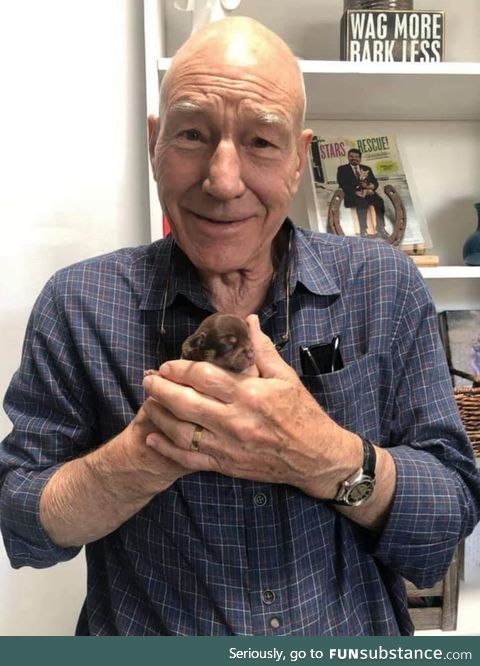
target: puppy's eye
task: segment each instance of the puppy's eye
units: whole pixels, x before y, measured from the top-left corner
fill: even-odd
[[[219,348],[221,353],[226,353],[231,351],[235,348],[238,343],[238,338],[233,335],[227,335],[229,336],[224,336],[220,339],[219,344]]]

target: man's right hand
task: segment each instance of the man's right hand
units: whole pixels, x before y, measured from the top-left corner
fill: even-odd
[[[151,449],[146,443],[146,437],[150,434],[159,430],[148,417],[145,407],[149,403],[149,409],[155,411],[157,407],[155,401],[148,397],[132,421],[119,436],[111,442],[118,440],[117,445],[122,448],[124,454],[132,466],[132,473],[135,477],[130,490],[134,493],[134,486],[138,486],[139,496],[147,494],[154,495],[166,489],[179,478],[191,472]]]
[[[158,429],[147,416],[144,403],[129,425],[113,439],[85,456],[67,462],[56,471],[47,483],[40,500],[40,520],[47,533],[56,544],[63,547],[83,545],[101,538],[112,532],[146,505],[156,494],[165,490],[179,478],[190,472],[146,445],[146,436]],[[149,397],[146,402],[153,401]]]

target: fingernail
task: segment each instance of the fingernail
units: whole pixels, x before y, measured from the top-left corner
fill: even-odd
[[[143,380],[143,387],[146,391],[150,391],[152,387],[153,381],[153,377],[149,376],[145,376]]]
[[[155,448],[156,442],[158,438],[158,436],[153,433],[149,433],[151,434],[147,435],[145,442],[148,447]]]
[[[159,373],[160,372],[162,376],[166,377],[170,374],[171,370],[171,367],[169,363],[168,362],[163,364],[162,364],[159,369]]]

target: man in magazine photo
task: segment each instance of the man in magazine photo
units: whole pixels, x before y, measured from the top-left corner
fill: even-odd
[[[405,591],[405,577],[422,589],[443,578],[459,542],[471,533],[480,516],[480,482],[471,447],[459,417],[437,326],[435,307],[420,274],[408,257],[388,244],[312,232],[294,224],[287,216],[306,164],[312,132],[304,127],[306,102],[302,76],[295,56],[279,37],[254,20],[237,17],[210,24],[196,32],[177,52],[161,84],[159,116],[148,117],[150,160],[162,208],[172,233],[146,246],[122,249],[60,269],[46,284],[34,306],[27,329],[20,366],[10,382],[4,405],[14,427],[0,447],[0,525],[11,566],[48,567],[75,557],[84,545],[88,571],[86,598],[78,620],[76,635],[274,636],[295,635],[407,635],[413,633]],[[236,373],[207,361],[180,358],[184,341],[195,347],[211,330],[192,336],[204,320],[215,312],[238,316],[248,324],[246,370]],[[222,345],[238,345],[238,334],[222,331]]]
[[[359,232],[361,236],[367,236],[367,220],[368,210],[371,205],[375,211],[375,232],[383,238],[389,237],[385,229],[385,205],[382,197],[377,194],[378,182],[371,168],[365,164],[361,164],[362,152],[357,149],[349,149],[348,154],[348,164],[338,166],[337,181],[344,194],[344,204],[346,208],[353,208],[357,211],[359,226]]]

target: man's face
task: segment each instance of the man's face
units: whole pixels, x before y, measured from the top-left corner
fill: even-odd
[[[169,220],[175,240],[199,269],[219,273],[252,268],[266,257],[273,239],[286,217],[291,199],[297,190],[307,154],[311,133],[307,131],[302,133],[287,84],[280,87],[269,66],[261,68],[255,63],[246,67],[226,63],[206,51],[202,56],[177,67],[166,91],[162,118],[156,122],[149,118],[152,166],[162,207]]]
[[[349,163],[353,166],[355,166],[359,165],[361,160],[361,156],[360,153],[353,151],[355,152],[349,152],[348,155],[348,159]]]

